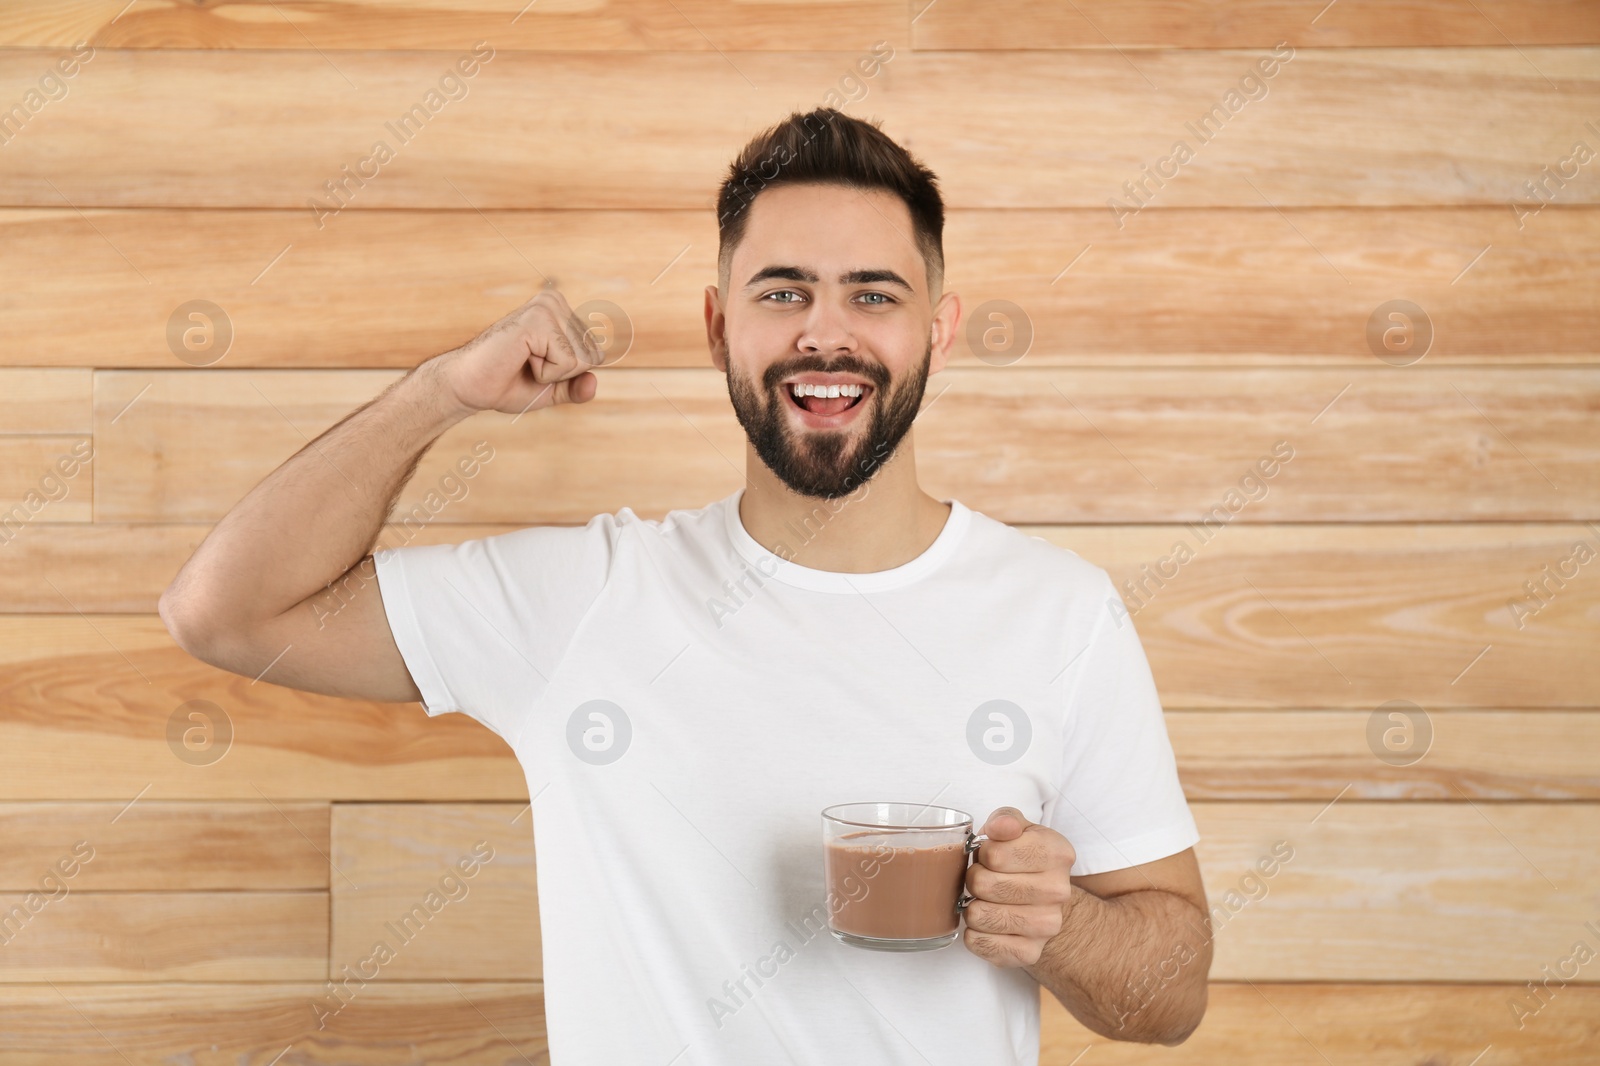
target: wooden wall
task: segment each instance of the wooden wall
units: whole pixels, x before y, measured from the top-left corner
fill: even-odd
[[[532,843],[522,778],[501,742],[464,717],[312,696],[212,670],[176,649],[153,611],[160,591],[214,520],[275,465],[407,367],[461,342],[553,277],[571,300],[620,307],[634,341],[590,408],[542,413],[536,425],[480,415],[439,442],[400,506],[407,511],[477,439],[497,449],[471,490],[418,534],[390,529],[386,544],[448,541],[630,506],[650,517],[735,488],[744,441],[705,354],[698,292],[715,274],[714,184],[739,144],[789,110],[834,102],[882,124],[939,172],[949,205],[948,282],[1010,348],[962,347],[918,429],[926,486],[1082,553],[1128,581],[1157,566],[1170,576],[1129,598],[1164,699],[1220,928],[1207,1021],[1177,1050],[1118,1045],[1090,1035],[1045,995],[1044,1063],[1491,1065],[1592,1063],[1600,1033],[1600,964],[1571,962],[1576,943],[1600,952],[1600,179],[1600,105],[1600,5],[1588,0],[1075,0],[875,0],[770,4],[719,0],[275,0],[12,0],[0,10],[0,109],[13,109],[0,151],[0,587],[0,913],[25,905],[0,946],[0,1064],[545,1062]],[[386,969],[317,1028],[327,985],[481,841],[495,856]],[[325,191],[481,41],[494,52],[373,175],[336,202]],[[1282,440],[1294,455],[1200,545],[1192,526]],[[1294,855],[1269,881],[1249,879],[1255,861],[1282,839]],[[868,79],[856,67],[881,40],[894,55]],[[1124,187],[1159,166],[1171,176],[1132,199]],[[193,300],[213,305],[184,343]]]

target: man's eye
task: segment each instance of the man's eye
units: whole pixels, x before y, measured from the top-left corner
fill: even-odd
[[[881,297],[883,302],[888,303],[893,302],[893,299],[886,294],[877,292],[870,292],[862,295],[866,297]]]
[[[767,294],[763,299],[771,299],[780,296],[793,296],[797,298],[800,295],[792,290],[782,290],[777,292]],[[783,300],[778,302],[793,302],[791,301]]]

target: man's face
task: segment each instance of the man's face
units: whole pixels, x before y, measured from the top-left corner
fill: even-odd
[[[936,315],[929,292],[925,263],[914,242],[909,211],[899,198],[886,192],[810,184],[774,187],[761,192],[750,206],[744,239],[736,246],[722,290],[708,288],[706,313],[714,363],[727,374],[729,394],[737,416],[759,457],[792,491],[808,497],[835,498],[857,490],[893,455],[918,413],[929,374],[942,370],[960,305],[953,293],[941,297]],[[796,395],[795,384],[812,393],[838,386],[839,397]]]

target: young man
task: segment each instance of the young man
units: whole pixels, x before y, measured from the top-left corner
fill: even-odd
[[[525,769],[533,806],[551,1060],[562,1064],[1036,1063],[1041,983],[1092,1030],[1120,1039],[1177,1044],[1201,1021],[1210,956],[1205,895],[1191,846],[1197,841],[1142,645],[1101,567],[918,487],[912,431],[929,374],[943,369],[961,321],[959,296],[943,290],[943,205],[932,174],[874,126],[827,109],[790,117],[743,149],[721,190],[719,281],[704,294],[709,350],[749,439],[745,484],[719,502],[645,521],[626,508],[576,527],[534,527],[464,543],[367,554],[420,456],[445,429],[481,410],[517,412],[595,400],[601,354],[558,292],[545,291],[462,347],[428,360],[274,471],[219,522],[161,599],[161,616],[185,650],[225,669],[300,688],[469,714],[506,740]],[[865,799],[942,805],[985,817],[960,941],[937,951],[893,954],[850,947],[828,935],[820,827],[823,807]],[[376,576],[322,629],[329,584],[375,566]]]

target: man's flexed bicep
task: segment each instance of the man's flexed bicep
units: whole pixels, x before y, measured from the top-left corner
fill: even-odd
[[[416,702],[423,698],[405,663],[388,622],[372,556],[367,555],[331,585],[280,614],[245,627],[225,629],[211,635],[197,634],[181,641],[189,653],[213,666],[265,682],[335,696],[393,702]]]

